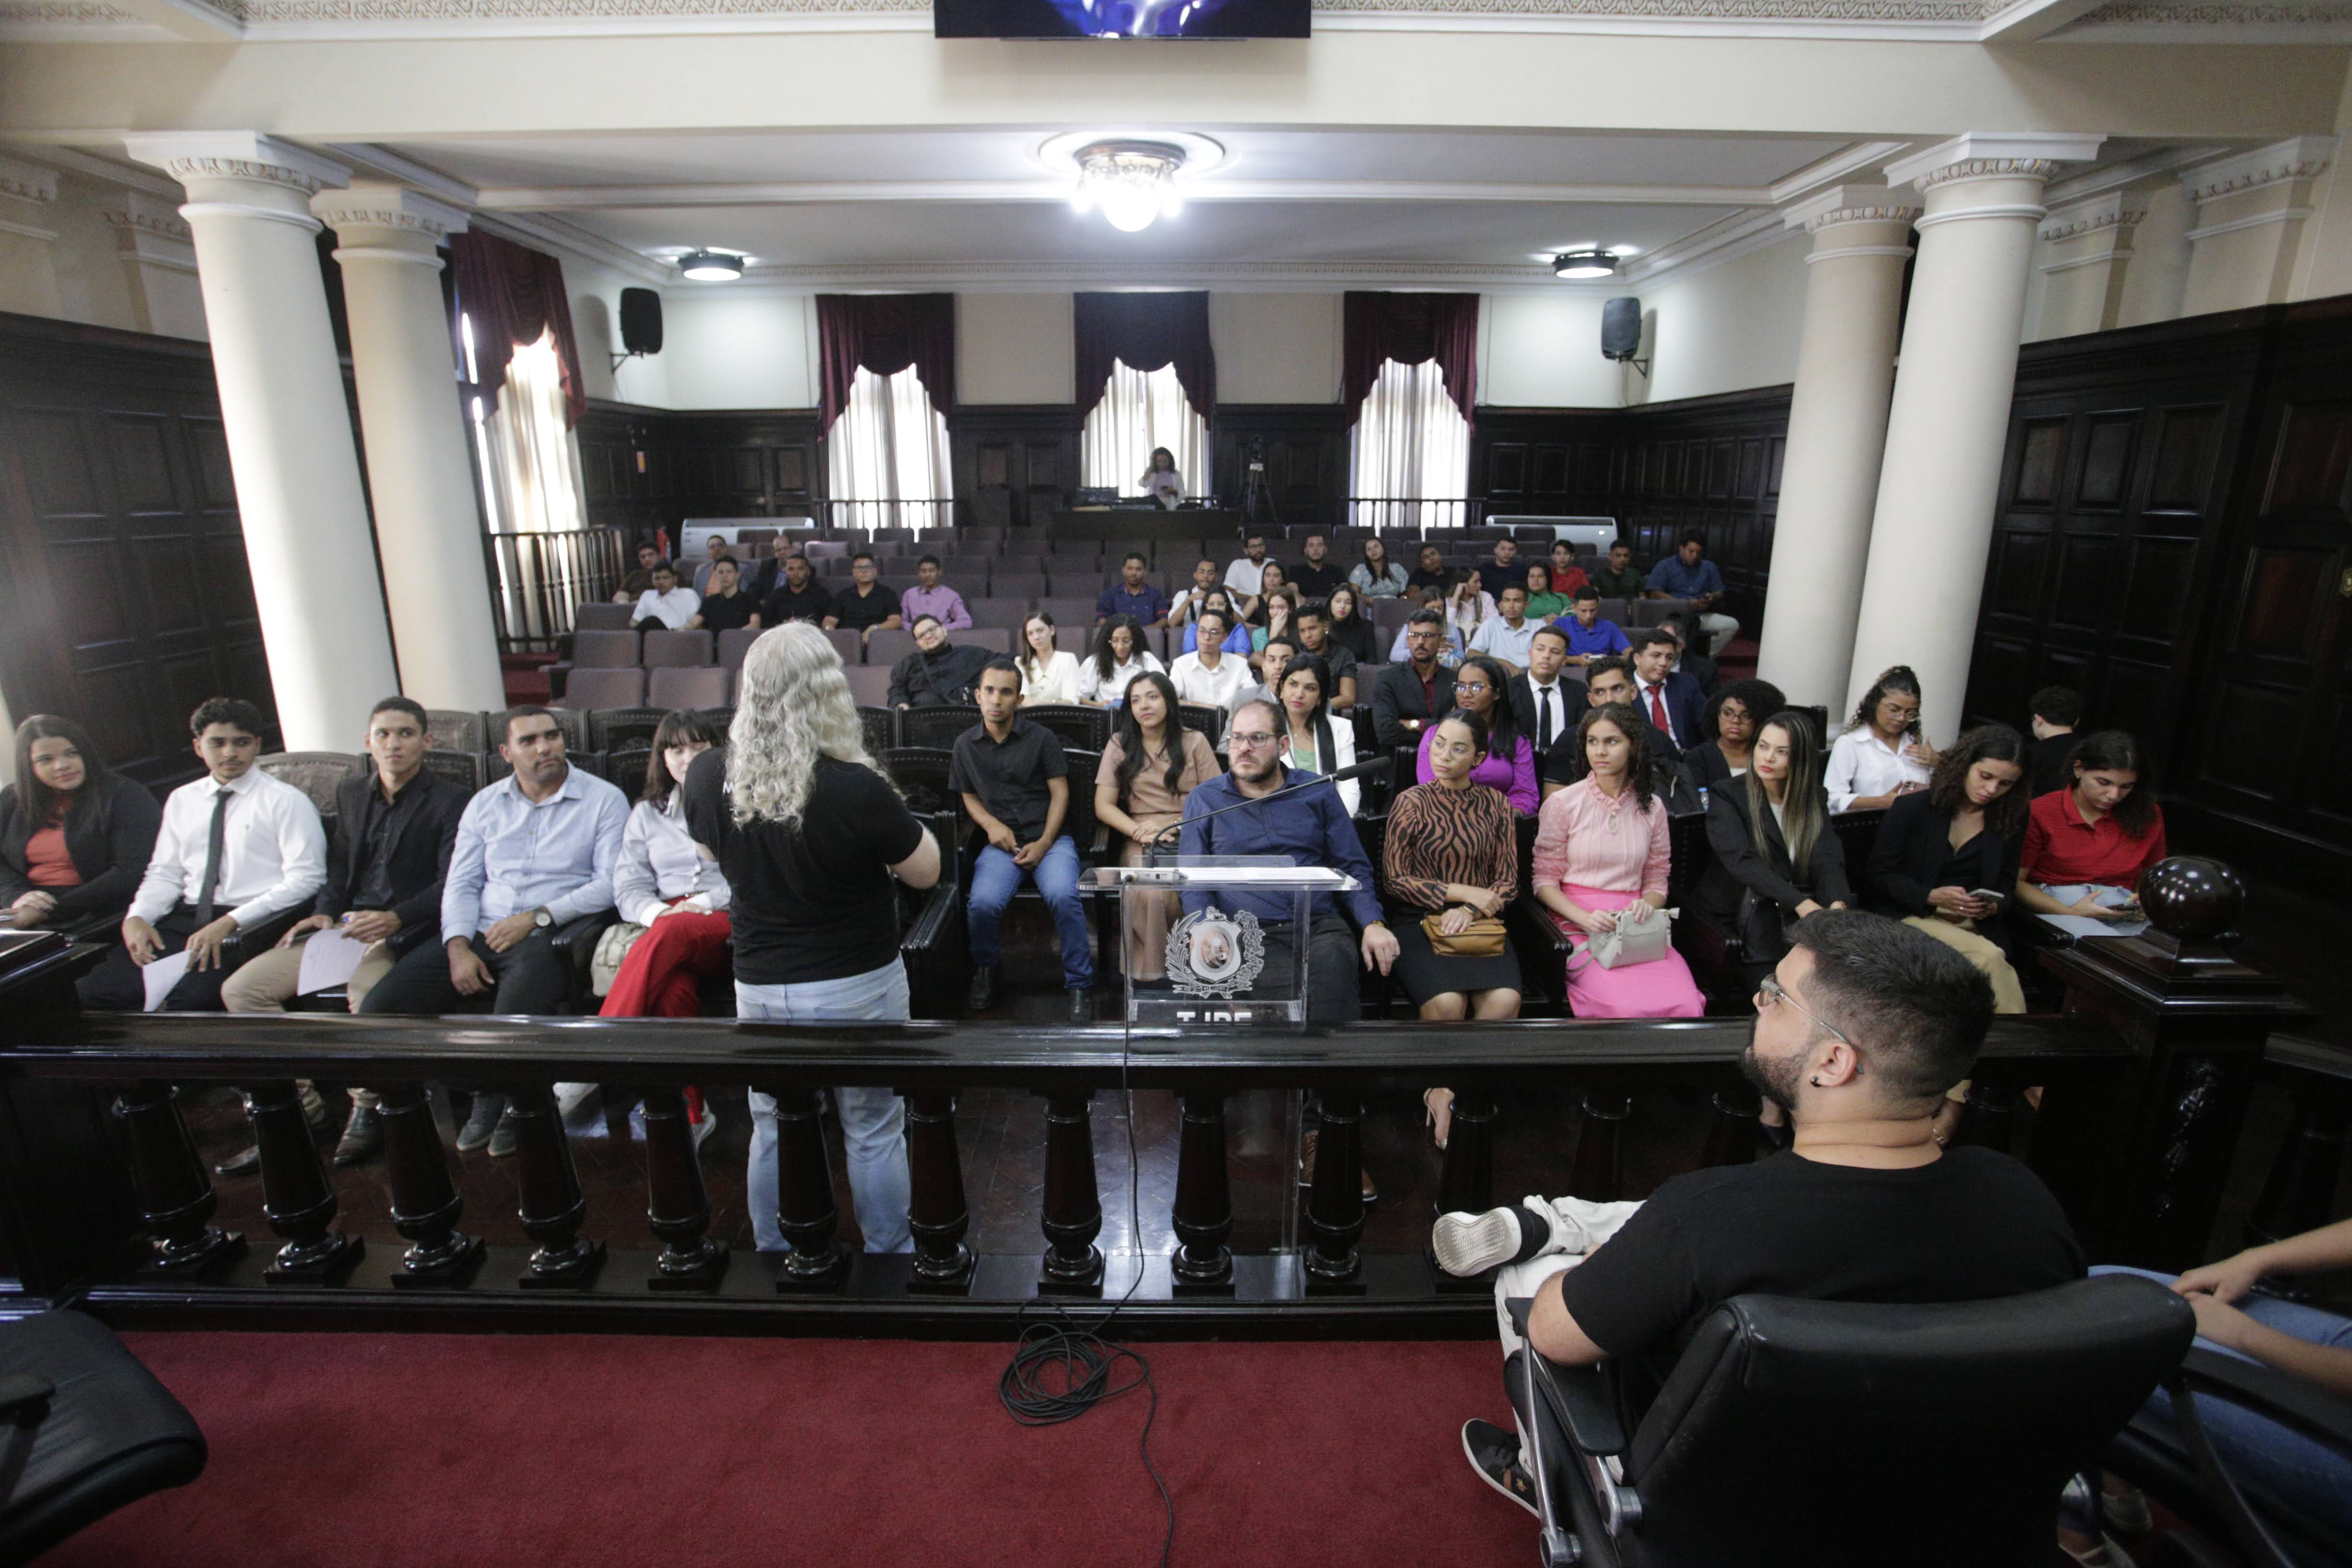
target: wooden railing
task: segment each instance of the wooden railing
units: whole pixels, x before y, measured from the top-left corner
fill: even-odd
[[[1486,502],[1484,498],[1349,498],[1345,501],[1344,525],[1370,531],[1409,529],[1440,531],[1482,524]]]
[[[823,509],[824,524],[831,531],[904,527],[919,530],[953,526],[955,503],[950,498],[919,500],[825,500],[816,504]]]
[[[627,569],[628,550],[624,530],[613,526],[557,532],[523,531],[485,534],[484,548],[500,652],[544,652],[555,650],[559,639],[573,632],[575,607],[582,601],[602,602],[616,592]]]

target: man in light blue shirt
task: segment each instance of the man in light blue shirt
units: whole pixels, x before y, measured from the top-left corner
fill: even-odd
[[[1696,531],[1683,535],[1674,554],[1658,560],[1644,582],[1644,597],[1689,601],[1698,632],[1708,639],[1707,656],[1717,657],[1739,629],[1739,622],[1716,609],[1725,593],[1725,584],[1717,564],[1704,559],[1705,541]]]
[[[466,1010],[471,998],[492,994],[492,1009],[499,1014],[554,1014],[565,1001],[568,979],[553,937],[567,921],[613,907],[614,874],[630,808],[618,788],[569,765],[560,724],[545,708],[524,706],[509,710],[500,751],[514,772],[476,795],[463,812],[444,885],[440,943],[423,943],[404,956],[367,995],[363,1013],[440,1015]],[[477,1092],[472,1114],[457,1142],[461,1152],[488,1144],[493,1155],[512,1152],[511,1122],[501,1125],[505,1096]]]

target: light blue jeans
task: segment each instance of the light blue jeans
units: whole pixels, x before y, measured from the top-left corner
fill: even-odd
[[[854,1088],[831,1090],[844,1137],[853,1209],[869,1253],[912,1252],[908,1214],[910,1196],[903,1100],[887,1088]],[[770,985],[736,982],[738,1018],[792,1023],[842,1022],[906,1022],[910,1016],[910,990],[902,962],[895,956],[887,965],[864,974],[831,981]],[[772,1097],[754,1090],[748,1095],[753,1126],[747,1175],[747,1196],[758,1250],[790,1251],[779,1225],[776,1103]]]
[[[1066,989],[1087,989],[1093,984],[1088,923],[1078,888],[1080,865],[1073,839],[1066,835],[1057,837],[1033,870],[1024,870],[1009,855],[992,845],[981,850],[973,869],[967,907],[971,960],[979,968],[994,968],[1000,961],[999,927],[1003,914],[1025,878],[1033,878],[1051,911],[1060,940]]]
[[[2273,1493],[2306,1520],[2330,1527],[2338,1540],[2352,1539],[2352,1464],[2315,1440],[2210,1394],[2197,1400],[2197,1413],[2218,1456],[2231,1473]],[[2241,1298],[2234,1305],[2268,1328],[2313,1344],[2352,1349],[2352,1321],[2322,1310],[2255,1293]],[[2116,1266],[2095,1266],[2092,1275],[2134,1273],[2168,1286],[2178,1276]],[[2169,1425],[2172,1420],[2169,1391],[2160,1387],[2151,1394],[2148,1408]],[[2194,1343],[2202,1350],[2254,1363],[2255,1359],[2200,1337]]]

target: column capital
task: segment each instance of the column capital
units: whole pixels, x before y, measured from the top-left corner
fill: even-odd
[[[1914,184],[1923,192],[1951,182],[1980,178],[2028,178],[2045,181],[2061,163],[2083,161],[2094,156],[2105,138],[2101,133],[2028,132],[1967,132],[1886,164],[1885,174],[1890,185]]]
[[[0,158],[0,196],[42,204],[53,201],[57,195],[58,176],[55,171],[7,158]]]
[[[2294,137],[2189,170],[2180,176],[2188,199],[2199,204],[2286,182],[2315,177],[2329,166],[2337,141],[2333,135],[2307,135]]]
[[[361,181],[343,188],[319,191],[309,202],[312,214],[338,232],[358,227],[408,231],[436,241],[468,228],[468,216],[454,206],[403,186],[385,182]]]
[[[198,180],[221,179],[282,186],[306,196],[323,186],[342,184],[350,176],[350,167],[257,132],[159,132],[125,136],[123,145],[131,160],[161,168],[185,185]]]
[[[1784,226],[1792,229],[1801,227],[1812,234],[1838,225],[1865,222],[1901,222],[1906,226],[1919,216],[1922,209],[1917,200],[1879,184],[1845,184],[1821,191],[1783,209]]]

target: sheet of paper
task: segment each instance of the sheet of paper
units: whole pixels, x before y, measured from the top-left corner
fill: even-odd
[[[369,946],[331,930],[317,932],[302,944],[297,994],[307,994],[346,984],[355,971]]]
[[[159,1010],[169,993],[185,973],[188,963],[188,955],[184,950],[158,959],[146,965],[142,972],[145,995],[144,1011]]]

